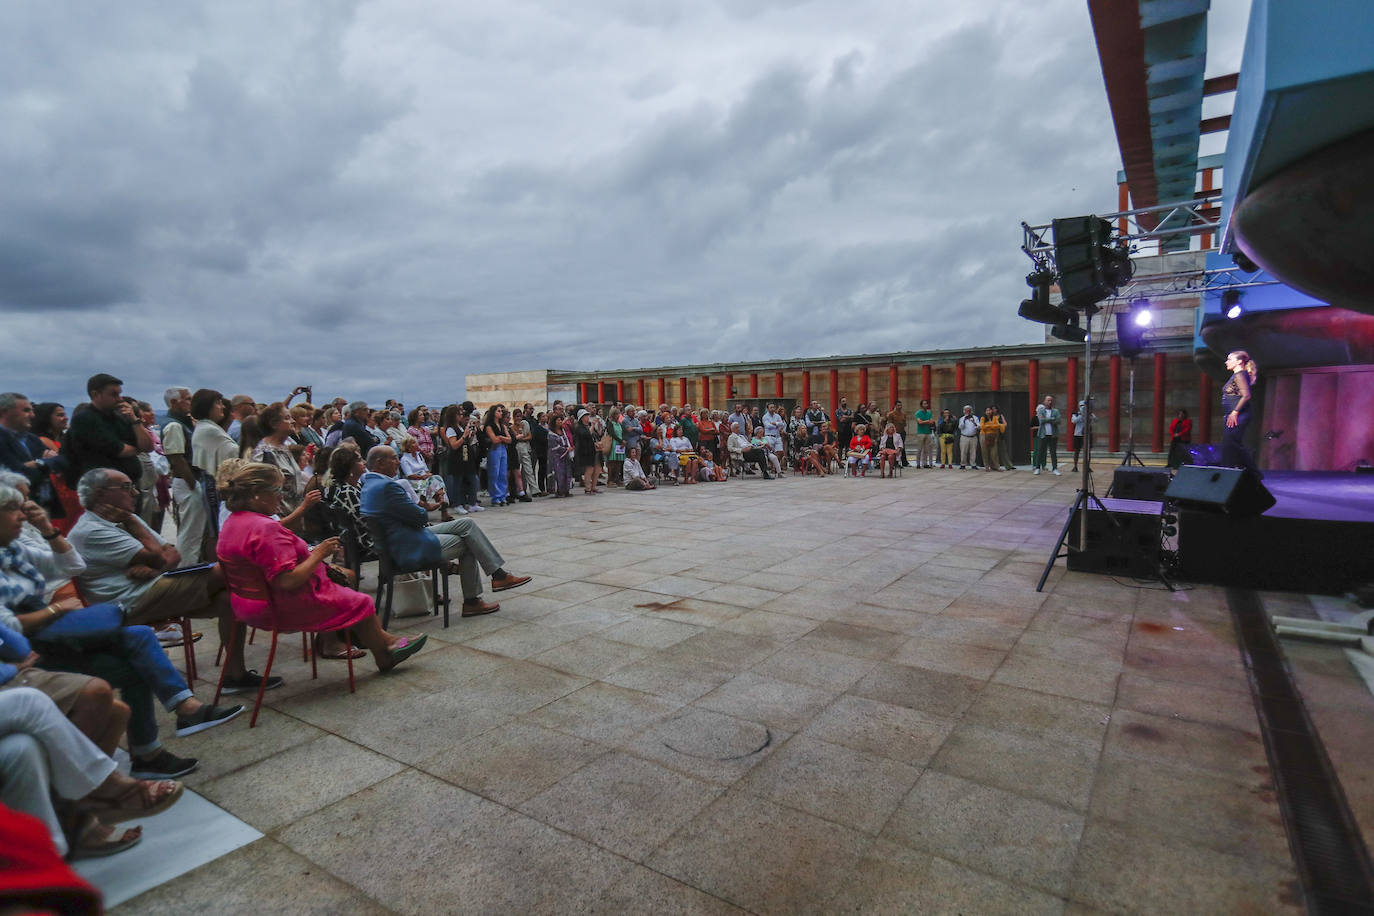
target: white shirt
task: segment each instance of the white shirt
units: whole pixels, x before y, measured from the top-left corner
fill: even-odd
[[[100,516],[95,511],[86,511],[71,531],[68,539],[86,560],[86,570],[79,578],[83,595],[93,601],[111,601],[134,602],[156,579],[138,580],[129,578],[127,574],[129,563],[143,548],[142,543],[122,527]],[[139,517],[133,516],[132,521],[146,530],[160,544],[167,543]]]
[[[973,415],[962,415],[959,420],[959,427],[961,435],[968,436],[978,435],[980,428],[979,418]]]
[[[208,420],[196,424],[191,443],[191,464],[212,477],[222,462],[239,456],[239,445],[218,424]]]
[[[422,455],[406,453],[401,456],[400,461],[401,473],[407,477],[411,475],[430,475],[429,469]]]

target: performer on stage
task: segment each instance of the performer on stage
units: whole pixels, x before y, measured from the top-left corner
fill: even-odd
[[[1256,364],[1245,350],[1236,350],[1227,355],[1225,367],[1234,374],[1222,388],[1222,405],[1226,416],[1222,444],[1222,461],[1226,466],[1247,468],[1262,477],[1244,438],[1250,420],[1254,389],[1258,382],[1258,372]]]

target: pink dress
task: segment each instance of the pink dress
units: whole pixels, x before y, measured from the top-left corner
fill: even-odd
[[[272,604],[235,594],[233,569],[225,568],[226,577],[231,586],[231,604],[236,618],[251,626],[262,628],[326,630],[352,626],[376,612],[370,596],[336,584],[329,579],[321,563],[306,585],[294,591],[281,591],[270,585],[275,577],[294,568],[308,557],[310,550],[307,543],[271,517],[250,511],[239,511],[232,514],[220,531],[217,554],[224,567],[246,564],[257,568],[268,584],[273,596]]]

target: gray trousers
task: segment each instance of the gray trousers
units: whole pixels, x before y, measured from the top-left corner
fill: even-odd
[[[976,454],[979,436],[968,436],[960,434],[958,441],[959,443],[959,462],[961,466],[973,466],[976,462]]]
[[[543,491],[536,476],[533,453],[529,442],[520,442],[516,444],[522,478],[527,495]]]
[[[67,845],[52,804],[51,793],[68,800],[83,798],[105,781],[115,769],[115,762],[103,753],[67,719],[49,697],[34,688],[15,688],[0,694],[0,802],[9,807],[37,817],[45,823],[59,852],[66,855]]]
[[[452,521],[430,526],[429,530],[435,534],[440,543],[443,559],[458,561],[463,595],[465,600],[471,600],[481,597],[483,590],[479,568],[489,576],[504,565],[503,559],[492,543],[471,518],[461,517]]]

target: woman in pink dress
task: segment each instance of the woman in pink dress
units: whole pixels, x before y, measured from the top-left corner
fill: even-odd
[[[224,462],[215,477],[220,496],[232,513],[220,531],[217,554],[231,593],[231,603],[236,618],[249,626],[287,630],[351,630],[357,643],[371,651],[380,671],[387,671],[418,651],[428,637],[401,638],[382,630],[371,597],[332,581],[323,562],[338,550],[338,538],[330,538],[313,548],[274,518],[280,503],[283,478],[276,466],[259,462]],[[249,596],[267,589],[270,601]]]

